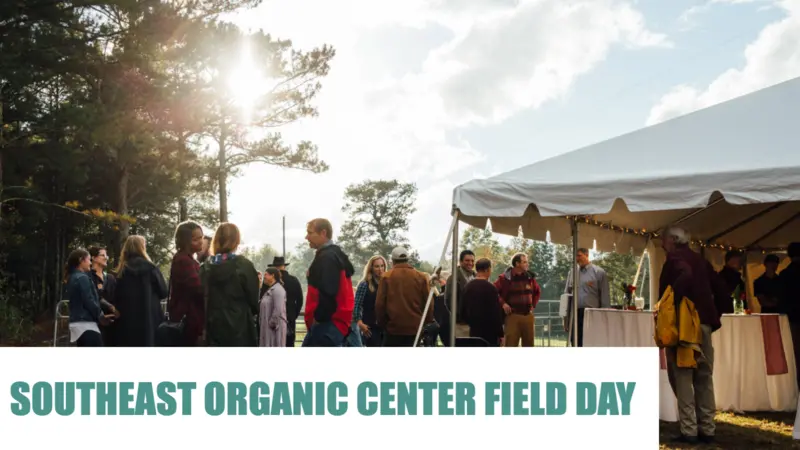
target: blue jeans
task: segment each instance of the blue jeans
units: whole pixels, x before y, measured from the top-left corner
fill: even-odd
[[[331,322],[318,322],[313,325],[306,335],[302,343],[302,347],[344,347],[344,337],[337,327]]]
[[[345,346],[348,347],[363,347],[362,339],[359,327],[358,328],[357,322],[352,322],[351,327],[350,334],[347,336]]]

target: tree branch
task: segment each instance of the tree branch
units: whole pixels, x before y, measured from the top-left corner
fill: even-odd
[[[50,202],[41,201],[33,199],[15,197],[17,198],[9,198],[0,200],[0,204],[16,201],[24,201],[42,205],[45,206],[49,206],[59,208],[90,218],[95,218],[92,215],[66,206]]]

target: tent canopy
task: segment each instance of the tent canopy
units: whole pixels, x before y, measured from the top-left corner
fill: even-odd
[[[462,221],[476,227],[484,227],[490,218],[494,232],[516,236],[520,227],[527,238],[544,240],[548,230],[552,241],[565,244],[571,241],[571,225],[568,216],[580,216],[579,245],[605,251],[643,249],[649,238],[657,238],[657,231],[677,222],[691,233],[693,239],[713,247],[746,249],[760,252],[786,248],[789,242],[799,239],[800,203],[800,77],[708,108],[487,179],[470,181],[455,188],[453,202]]]

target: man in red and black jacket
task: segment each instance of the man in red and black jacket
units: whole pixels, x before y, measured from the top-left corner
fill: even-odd
[[[316,254],[307,274],[308,285],[305,314],[305,320],[308,331],[303,343],[302,347],[340,347],[344,345],[345,339],[350,331],[354,306],[354,293],[351,279],[354,269],[347,255],[336,245],[331,242],[333,232],[330,222],[326,219],[317,218],[308,223],[306,239],[312,249],[316,249]]]
[[[504,347],[519,347],[521,342],[522,347],[534,347],[534,310],[538,303],[541,295],[541,290],[536,280],[535,274],[529,270],[529,264],[527,255],[523,253],[517,253],[512,258],[511,267],[498,277],[495,283],[499,296],[500,303],[506,315],[504,326],[505,334]]]

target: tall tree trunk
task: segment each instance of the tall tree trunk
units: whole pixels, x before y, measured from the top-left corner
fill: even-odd
[[[0,131],[0,201],[2,201],[3,195],[3,187],[4,189],[3,180],[3,150],[4,146],[3,142],[2,131]],[[2,227],[2,203],[0,203],[0,227]],[[0,119],[0,127],[2,127],[2,122]],[[2,108],[2,104],[0,104],[0,108]],[[0,116],[2,116],[2,112],[0,112]]]
[[[188,220],[188,201],[186,196],[187,186],[187,181],[183,171],[179,175],[181,181],[180,185],[181,193],[178,200],[179,210],[179,224]],[[179,145],[180,159],[185,160],[187,159],[189,151],[186,145],[186,138],[183,136],[179,136]]]
[[[47,298],[48,304],[62,300],[63,272],[63,248],[65,244],[61,233],[57,225],[60,221],[54,219],[51,223],[51,231],[53,236],[53,245],[52,270],[47,272],[50,276],[50,284],[51,290]],[[55,215],[58,216],[57,212]]]
[[[117,213],[121,215],[128,215],[128,200],[129,170],[126,164],[123,164],[122,166],[118,183],[118,202]],[[119,230],[119,234],[120,244],[123,245],[129,235],[130,229],[130,224],[124,220],[120,221]]]
[[[39,300],[40,303],[46,303],[50,300],[48,297],[50,289],[48,286],[48,268],[50,259],[49,259],[51,247],[51,242],[47,241],[46,240],[44,248],[44,256],[42,259],[42,270],[40,274],[38,274],[39,278],[39,287],[40,291]],[[55,271],[57,276],[61,275],[56,267]]]
[[[2,201],[4,187],[3,180],[3,156],[5,145],[4,129],[5,127],[3,111],[3,103],[1,93],[1,85],[0,88],[0,201]],[[0,226],[2,226],[2,203],[0,203]]]
[[[179,221],[180,223],[184,222],[188,220],[188,202],[185,196],[182,195],[178,200],[179,206]]]
[[[228,170],[226,156],[226,134],[223,126],[223,130],[220,134],[218,154],[219,180],[219,219],[220,223],[228,222],[227,190],[227,178]]]

